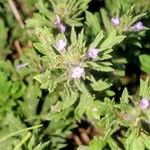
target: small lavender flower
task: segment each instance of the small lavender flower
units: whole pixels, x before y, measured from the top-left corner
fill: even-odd
[[[29,65],[29,63],[25,63],[23,64],[18,64],[14,67],[16,67],[16,70],[18,70],[25,67]]]
[[[56,47],[58,52],[62,52],[65,48],[67,44],[65,40],[61,39],[58,41],[57,40]]]
[[[72,71],[71,77],[74,79],[79,79],[85,75],[84,69],[79,66],[72,68],[71,72]]]
[[[99,52],[98,49],[94,48],[90,48],[87,55],[89,59],[90,58],[95,59],[97,58]]]
[[[136,23],[133,27],[134,31],[139,31],[143,29],[144,27],[142,22],[140,21]]]
[[[60,17],[58,16],[56,16],[56,19],[55,24],[58,29],[62,32],[65,32],[66,30],[66,26],[64,26],[64,24],[60,21]]]
[[[116,26],[117,26],[121,23],[120,22],[119,18],[111,18],[111,22]]]
[[[149,103],[148,99],[144,98],[140,101],[140,109],[143,109],[141,110],[146,109],[147,109],[149,105]]]

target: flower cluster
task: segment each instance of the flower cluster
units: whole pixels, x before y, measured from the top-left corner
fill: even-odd
[[[81,79],[79,78],[84,77],[85,73],[84,68],[83,68],[79,66],[75,67],[74,68],[73,66],[72,71],[71,77],[74,79]],[[96,59],[98,55],[99,51],[98,49],[94,48],[90,48],[87,53],[87,57],[92,59]]]
[[[144,27],[143,23],[140,21],[138,22],[131,27],[135,32],[137,32],[141,31]],[[120,25],[120,19],[116,17],[117,18],[112,17],[114,18],[111,18],[111,23],[112,21],[113,25],[118,26]]]
[[[71,73],[71,77],[74,79],[79,79],[85,75],[84,68],[83,68],[79,66],[75,67],[73,67]],[[60,53],[64,51],[65,51],[65,46],[66,48],[67,42],[65,40],[61,39],[57,41],[56,44],[56,50]],[[90,48],[87,53],[87,58],[93,59],[93,60],[97,58],[99,53],[99,50],[96,48]]]

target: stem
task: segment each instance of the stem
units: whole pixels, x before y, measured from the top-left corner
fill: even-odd
[[[20,44],[18,40],[15,40],[14,44],[17,51],[20,57],[21,53],[22,55],[22,50]]]
[[[13,149],[16,150],[17,150],[28,140],[31,136],[32,135],[31,132],[28,132],[24,138],[18,143],[20,144],[16,144],[18,145]]]
[[[37,125],[32,127],[27,128],[17,131],[5,136],[4,137],[0,139],[0,143],[5,141],[14,136],[17,134],[19,134],[19,133],[31,130],[44,126],[42,124],[41,125]]]

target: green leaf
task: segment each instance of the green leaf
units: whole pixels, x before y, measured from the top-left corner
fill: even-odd
[[[123,103],[127,103],[128,105],[128,100],[129,102],[128,97],[129,97],[127,88],[124,88],[122,95],[120,99],[120,102]]]
[[[109,54],[113,51],[113,49],[109,49],[101,52],[100,50],[100,53],[99,60],[103,61],[101,60],[106,60],[111,58],[113,57]]]
[[[124,145],[126,150],[130,150],[133,143],[134,143],[134,139],[135,141],[137,137],[138,139],[138,136],[139,132],[137,128],[133,128],[128,130],[131,130],[130,134],[128,135],[125,141]]]
[[[101,80],[100,80],[93,82],[91,85],[91,87],[96,91],[102,91],[110,87],[111,87],[112,84],[106,82]]]
[[[37,145],[34,149],[35,150],[43,150],[49,145],[50,141],[46,141],[48,142],[41,143]]]
[[[8,94],[11,87],[11,83],[13,82],[9,81],[8,82],[8,78],[6,74],[0,71],[0,101],[5,101],[3,100],[8,99],[9,95]]]
[[[22,112],[25,116],[27,119],[28,117],[28,119],[36,116],[37,108],[39,102],[39,98],[40,98],[42,93],[41,92],[40,86],[38,82],[36,82],[30,81],[29,85],[28,86],[27,91],[25,92],[23,97],[24,101],[20,101],[19,104],[20,102],[20,106],[22,110]]]
[[[114,71],[114,69],[108,66],[107,62],[101,63],[98,64],[98,63],[90,61],[91,62],[87,62],[87,63],[91,69],[92,68],[94,70],[105,72],[110,72]],[[109,63],[109,65],[110,65],[110,64]]]
[[[108,143],[111,149],[112,150],[117,150],[119,147],[117,143],[114,139],[110,137],[109,139],[108,137]]]
[[[132,150],[139,150],[137,149],[141,150],[145,150],[144,143],[144,141],[142,137],[140,136],[138,136],[138,137],[134,139],[130,148]],[[149,148],[150,148],[150,147],[149,146]]]
[[[79,27],[83,25],[82,23],[76,20],[73,20],[69,18],[68,17],[65,21],[66,24]]]
[[[140,80],[140,90],[139,95],[143,97],[146,97],[149,91],[148,90],[149,77],[146,78],[148,79],[144,80],[146,81]]]
[[[95,36],[96,35],[101,31],[100,23],[98,18],[95,13],[94,15],[90,12],[86,11],[86,23],[90,29],[91,29]]]
[[[103,32],[102,30],[96,37],[92,44],[90,44],[90,48],[96,48],[100,42],[103,38],[104,37]]]
[[[72,27],[71,32],[71,38],[70,38],[72,43],[75,43],[76,45],[77,40],[76,42],[77,38],[77,37],[74,27]]]
[[[53,40],[54,39],[53,36],[50,31],[47,27],[42,28],[38,27],[36,27],[36,34],[39,40],[43,45],[48,47],[51,46],[52,46]]]
[[[144,55],[140,55],[139,57],[141,65],[141,69],[145,72],[149,74],[150,74],[150,64],[149,66],[150,62],[150,55],[142,54]]]
[[[111,23],[110,19],[107,15],[107,11],[106,13],[105,9],[101,9],[101,13],[104,25],[108,33],[112,33],[111,32],[116,30],[112,23]]]
[[[36,6],[39,11],[40,15],[41,13],[43,17],[44,16],[47,18],[51,21],[50,23],[54,21],[54,13],[49,10],[47,5],[45,4],[44,3],[42,0],[39,0],[37,4],[36,2]]]
[[[124,40],[125,36],[121,35],[116,35],[116,31],[112,31],[106,39],[101,45],[101,49],[103,50],[107,49],[111,49],[114,45],[118,44]]]
[[[33,46],[42,54],[46,54],[45,55],[47,54],[45,48],[44,48],[42,43],[38,42],[34,43],[33,42]]]
[[[75,111],[75,117],[79,120],[86,111],[87,110],[87,106],[91,105],[91,104],[93,100],[93,98],[86,95],[86,93],[82,93],[84,94],[81,94],[79,103]]]
[[[106,141],[100,138],[95,138],[90,142],[89,149],[90,150],[103,150],[103,149],[106,145]]]
[[[90,101],[92,102],[88,105],[87,106],[86,112],[87,116],[93,120],[93,119],[96,120],[94,119],[99,120],[100,119],[100,115],[103,115],[104,110],[105,112],[104,104],[101,102],[97,100],[98,101],[92,101],[94,102]]]
[[[27,28],[43,27],[45,26],[49,27],[50,26],[50,22],[47,18],[46,20],[46,17],[38,13],[34,13],[33,18],[29,19],[26,20],[26,24]]]
[[[63,93],[61,95],[62,100],[63,100],[60,105],[61,105],[62,109],[62,110],[67,108],[73,105],[77,99],[78,95],[78,93],[71,90],[67,87],[65,85],[65,91],[63,91]]]
[[[141,133],[141,135],[143,138],[143,142],[146,148],[149,149],[150,147],[150,136],[147,135],[143,133]]]

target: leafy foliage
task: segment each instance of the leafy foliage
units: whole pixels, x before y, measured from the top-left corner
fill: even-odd
[[[150,138],[149,134],[150,128],[150,105],[150,82],[149,51],[150,47],[149,40],[149,2],[142,0],[97,0],[97,4],[102,4],[99,9],[93,11],[94,1],[86,0],[27,0],[17,1],[9,0],[0,1],[0,149],[13,150],[48,150],[58,150],[70,148],[70,140],[73,147],[70,149],[87,150],[114,149],[142,149],[150,149]],[[86,130],[84,122],[88,122],[88,126]],[[85,127],[80,127],[83,123]]]

